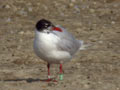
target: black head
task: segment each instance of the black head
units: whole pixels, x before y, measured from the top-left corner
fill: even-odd
[[[50,21],[43,19],[42,19],[38,21],[36,25],[36,29],[39,31],[43,31],[43,30],[48,28],[48,27],[52,26],[52,23]]]

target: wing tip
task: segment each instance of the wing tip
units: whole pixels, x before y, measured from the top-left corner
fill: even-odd
[[[85,50],[90,46],[92,45],[89,44],[84,44],[84,41],[83,40],[79,40],[80,46],[79,50]]]

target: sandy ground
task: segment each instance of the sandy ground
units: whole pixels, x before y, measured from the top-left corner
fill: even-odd
[[[120,90],[120,1],[118,0],[0,0],[0,90]],[[76,38],[83,40],[87,43],[92,45],[86,50],[79,52],[76,56],[72,61],[64,64],[64,80],[56,82],[50,82],[48,83],[43,81],[47,76],[47,72],[46,63],[41,60],[34,54],[33,49],[34,32],[35,24],[38,20],[44,18],[51,20],[53,23],[61,25],[67,29],[76,36]],[[53,65],[51,69],[52,75],[57,77],[59,68],[58,70],[59,65]]]

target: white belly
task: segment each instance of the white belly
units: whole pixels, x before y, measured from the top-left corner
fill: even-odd
[[[72,58],[70,54],[68,52],[64,51],[59,51],[57,48],[57,43],[58,43],[60,38],[53,34],[49,33],[50,34],[37,32],[36,35],[34,42],[34,49],[36,54],[42,59],[50,63],[62,63],[66,61],[68,61]]]

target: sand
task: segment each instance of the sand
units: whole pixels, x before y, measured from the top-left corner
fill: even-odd
[[[120,1],[118,0],[0,0],[0,90],[120,90]],[[34,54],[33,47],[34,34],[35,26],[36,22],[43,18],[48,19],[54,23],[62,26],[70,32],[75,35],[75,37],[81,40],[84,40],[85,43],[92,45],[88,49],[81,51],[73,58],[71,62],[66,63],[63,65],[64,69],[64,80],[56,82],[48,82],[42,81],[47,78],[47,72],[46,63],[40,59]],[[51,74],[58,79],[59,65],[52,65],[51,70]]]

